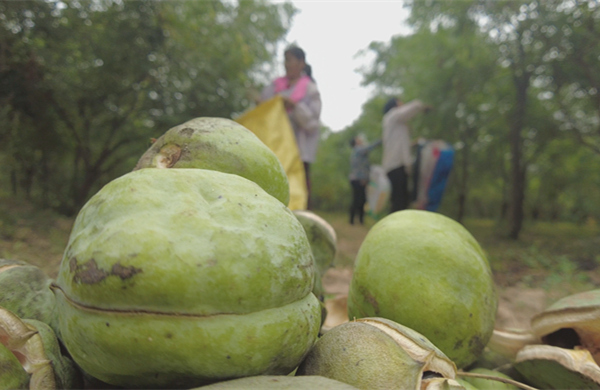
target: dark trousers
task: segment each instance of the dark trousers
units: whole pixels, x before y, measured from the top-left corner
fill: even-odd
[[[307,193],[307,210],[311,210],[311,191],[310,170],[310,163],[307,162],[303,162],[303,164],[305,172],[306,183]]]
[[[408,177],[403,166],[392,170],[387,173],[391,186],[391,206],[390,213],[402,210],[407,209],[409,205]]]
[[[360,224],[363,224],[364,216],[364,208],[366,201],[366,185],[364,181],[355,180],[351,180],[350,182],[352,189],[352,201],[350,211],[350,224],[354,223],[355,214],[359,219]]]

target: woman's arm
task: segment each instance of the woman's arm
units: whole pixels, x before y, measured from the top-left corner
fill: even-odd
[[[308,85],[306,98],[296,103],[292,114],[294,118],[303,130],[309,133],[312,133],[319,130],[321,125],[320,120],[320,116],[322,104],[320,94],[314,83]]]

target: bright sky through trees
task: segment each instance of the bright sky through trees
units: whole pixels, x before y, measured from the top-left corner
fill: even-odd
[[[359,54],[361,50],[365,50],[372,41],[388,42],[392,36],[409,32],[403,22],[408,13],[401,1],[319,1],[293,0],[292,2],[299,11],[294,17],[293,24],[287,38],[288,42],[297,44],[305,50],[308,63],[313,67],[313,74],[321,91],[323,103],[322,123],[336,132],[350,125],[360,114],[362,105],[368,100],[372,89],[360,86],[362,77],[356,70],[370,64],[372,56]],[[278,71],[283,72],[283,66]]]

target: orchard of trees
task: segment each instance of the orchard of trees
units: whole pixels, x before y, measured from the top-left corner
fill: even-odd
[[[387,96],[401,93],[405,100],[418,98],[434,106],[434,111],[413,121],[414,136],[445,140],[456,148],[455,164],[440,211],[460,220],[468,216],[498,219],[509,237],[517,238],[525,221],[530,219],[567,220],[582,223],[597,223],[600,218],[600,6],[597,1],[542,0],[538,1],[500,1],[488,0],[454,1],[413,0],[407,5],[411,7],[410,21],[413,35],[393,37],[389,42],[373,42],[368,49],[377,56],[372,66],[363,70],[364,84],[375,86],[379,93],[364,105],[360,118],[343,132],[326,134],[315,169],[320,165],[319,178],[314,181],[328,184],[317,188],[321,208],[332,208],[340,198],[338,190],[348,199],[349,190],[344,177],[328,178],[329,173],[345,169],[350,153],[348,141],[362,131],[371,141],[381,137],[381,110]],[[372,163],[381,161],[380,154],[372,153]],[[346,155],[341,160],[339,150],[346,150]]]
[[[411,35],[390,37],[389,42],[374,42],[365,50],[376,55],[373,63],[361,71],[364,84],[376,87],[376,94],[364,104],[360,117],[350,127],[335,133],[324,127],[317,162],[313,165],[314,201],[317,209],[346,212],[350,202],[350,190],[347,177],[350,153],[349,140],[358,133],[365,133],[371,141],[380,138],[382,107],[388,97],[402,93],[404,100],[418,98],[435,107],[431,113],[412,122],[415,136],[448,141],[456,150],[455,164],[440,211],[460,221],[467,217],[498,219],[509,237],[517,238],[526,220],[537,219],[596,223],[600,218],[600,8],[597,1],[555,0],[519,1],[470,0],[457,1],[409,0]],[[231,117],[252,105],[247,93],[281,70],[275,67],[279,45],[283,44],[296,11],[291,4],[259,0],[217,1],[38,0],[0,2],[0,165],[0,185],[4,193],[26,197],[37,204],[72,216],[105,183],[131,170],[150,142],[171,127],[197,116]],[[373,152],[372,163],[380,162],[380,152]]]

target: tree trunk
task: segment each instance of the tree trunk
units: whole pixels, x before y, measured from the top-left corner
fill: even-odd
[[[466,207],[468,175],[469,159],[469,149],[465,140],[463,140],[464,146],[462,150],[462,161],[461,168],[462,172],[461,179],[459,185],[458,213],[457,218],[458,223],[462,221],[466,212]]]
[[[529,74],[524,72],[520,75],[515,76],[516,98],[516,103],[510,130],[511,170],[511,182],[512,184],[510,198],[509,231],[509,237],[516,240],[519,236],[522,227],[524,216],[525,184],[525,164],[523,160],[523,153],[522,148],[523,144],[521,134],[523,129],[526,112],[527,96],[527,92],[529,84]]]

